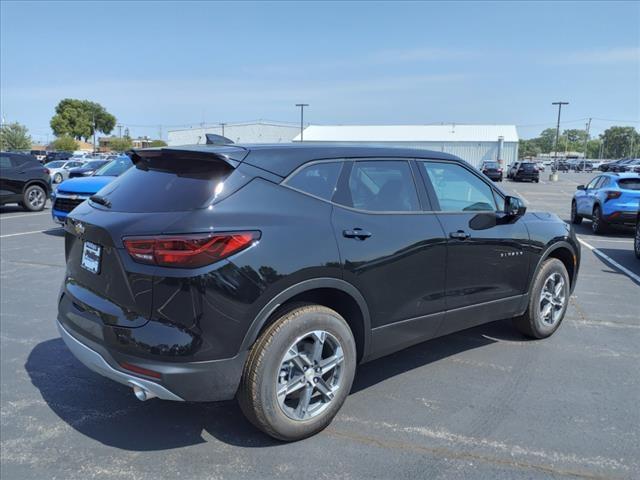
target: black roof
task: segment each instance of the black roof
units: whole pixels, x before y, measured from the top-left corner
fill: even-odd
[[[383,158],[387,157],[440,159],[462,161],[459,157],[446,153],[414,148],[345,144],[310,143],[276,144],[198,145],[170,147],[162,147],[154,149],[135,149],[132,158],[136,162],[138,158],[151,157],[160,155],[179,156],[186,154],[192,158],[203,154],[225,160],[234,167],[243,162],[284,177],[288,175],[303,164],[315,160],[372,157]]]

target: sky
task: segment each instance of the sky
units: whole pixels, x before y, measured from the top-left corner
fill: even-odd
[[[304,121],[319,124],[423,124],[442,123],[516,124],[521,138],[532,138],[545,128],[555,127],[557,109],[551,103],[559,100],[571,102],[562,111],[562,128],[584,128],[588,117],[593,118],[591,133],[598,134],[611,125],[630,125],[640,128],[640,2],[322,2],[97,2],[14,2],[1,0],[0,7],[0,109],[5,122],[25,123],[36,141],[52,139],[49,123],[57,103],[66,97],[98,101],[135,135],[166,136],[168,130],[198,125],[266,119],[298,123],[300,114],[294,103],[308,103]]]

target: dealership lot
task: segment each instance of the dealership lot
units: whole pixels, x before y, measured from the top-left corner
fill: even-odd
[[[636,405],[640,394],[640,261],[634,257],[631,230],[618,229],[605,236],[591,235],[588,221],[576,228],[583,245],[580,277],[562,328],[551,338],[543,341],[526,341],[506,322],[498,322],[428,342],[361,367],[346,404],[327,431],[296,444],[281,444],[253,429],[233,402],[214,404],[180,404],[153,400],[139,403],[127,388],[92,373],[73,358],[59,338],[55,325],[56,297],[64,269],[63,232],[53,224],[48,211],[30,214],[13,207],[0,208],[1,276],[1,449],[3,478],[118,479],[251,477],[265,478],[312,476],[322,478],[466,478],[472,475],[485,478],[638,478],[640,474],[640,411]],[[589,174],[561,174],[559,183],[549,183],[547,170],[538,184],[504,182],[503,189],[524,199],[530,209],[552,211],[567,220],[574,187],[594,177]]]

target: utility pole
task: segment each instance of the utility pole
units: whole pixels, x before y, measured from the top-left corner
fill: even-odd
[[[561,115],[561,111],[562,105],[567,105],[570,103],[568,102],[559,101],[557,102],[552,102],[552,105],[558,105],[558,110],[557,125],[555,142],[554,151],[554,165],[557,172],[557,152],[559,137],[559,132]]]
[[[224,138],[225,134],[225,127],[226,123],[222,122],[220,122],[221,130],[221,134]]]
[[[301,113],[300,122],[300,140],[302,143],[303,139],[303,132],[304,126],[303,128],[304,122],[304,108],[309,106],[309,104],[299,103],[300,104],[295,104],[295,106],[300,107],[300,115]]]
[[[118,127],[119,135],[118,133],[119,138],[122,138],[122,129],[123,125],[122,124],[118,124],[117,127]]]
[[[95,112],[92,113],[93,129],[93,150],[94,154],[97,150],[96,149],[96,127]]]
[[[586,125],[586,132],[584,144],[583,168],[583,172],[584,170],[586,165],[587,153],[587,148],[589,137],[590,127],[592,119],[593,118],[589,118],[588,122]]]

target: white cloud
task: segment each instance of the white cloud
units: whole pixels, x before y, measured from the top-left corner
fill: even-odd
[[[602,64],[625,63],[636,63],[640,64],[640,47],[615,47],[611,48],[606,48],[569,52],[554,55],[552,59],[553,63],[566,64]]]

